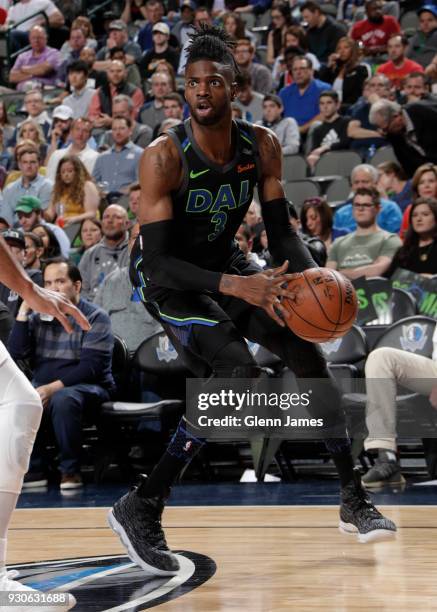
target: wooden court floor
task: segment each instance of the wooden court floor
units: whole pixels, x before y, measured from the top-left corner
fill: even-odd
[[[198,507],[169,507],[164,514],[167,537],[171,548],[201,553],[213,559],[218,566],[215,575],[203,585],[177,599],[158,606],[161,612],[278,612],[318,610],[340,612],[364,610],[395,611],[437,610],[437,515],[435,506],[389,506],[382,510],[398,523],[399,533],[396,541],[369,545],[360,544],[353,538],[341,535],[337,529],[337,508],[330,506],[248,506]],[[16,511],[11,525],[8,563],[123,553],[123,549],[106,524],[106,508],[85,508],[81,509],[22,509]]]

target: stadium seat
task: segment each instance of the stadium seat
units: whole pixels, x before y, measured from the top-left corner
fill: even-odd
[[[284,185],[285,195],[294,205],[299,215],[299,213],[304,201],[308,198],[317,197],[321,195],[321,191],[319,185],[309,180],[303,180],[299,181],[287,182]]]
[[[287,155],[283,156],[283,179],[286,181],[293,181],[306,179],[308,172],[308,165],[304,156],[298,154],[294,155]]]
[[[384,162],[390,161],[398,162],[396,156],[392,147],[390,146],[385,146],[376,150],[374,154],[370,160],[371,165],[375,167]]]
[[[349,381],[361,375],[364,362],[368,353],[368,348],[365,335],[359,326],[353,325],[350,331],[343,337],[319,344],[328,363],[329,369],[339,382],[341,387],[345,392],[350,390]]]
[[[315,167],[314,172],[314,176],[323,176],[338,175],[344,177],[349,177],[353,169],[362,162],[360,155],[353,151],[329,151],[321,156]]]
[[[329,184],[325,193],[328,203],[333,202],[339,202],[337,201],[345,202],[348,198],[351,191],[350,183],[348,178],[344,177],[333,181]]]

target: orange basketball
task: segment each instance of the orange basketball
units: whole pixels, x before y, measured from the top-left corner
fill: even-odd
[[[324,342],[341,337],[348,332],[355,321],[358,309],[358,303],[354,287],[351,282],[337,271],[326,268],[311,268],[301,273],[293,280],[288,283],[288,289],[295,294],[294,299],[284,298],[282,304],[291,314],[287,321],[289,327],[297,336],[314,343]]]

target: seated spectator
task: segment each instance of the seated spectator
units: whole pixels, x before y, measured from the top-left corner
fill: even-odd
[[[55,150],[49,158],[46,170],[46,177],[53,181],[55,180],[57,169],[61,160],[67,156],[76,156],[82,162],[89,174],[92,174],[95,163],[99,155],[95,150],[90,147],[88,143],[91,136],[92,129],[92,125],[90,120],[86,118],[78,118],[73,122],[70,133],[69,140],[71,143],[66,148]]]
[[[42,279],[42,272],[41,274],[42,264],[41,259],[44,253],[44,248],[42,240],[40,237],[32,232],[24,232],[25,246],[23,264],[26,271],[39,271]],[[42,287],[42,282],[40,283]]]
[[[287,28],[284,37],[283,51],[281,55],[276,58],[272,71],[273,80],[275,85],[278,84],[277,89],[279,90],[293,82],[291,70],[292,66],[292,61],[295,55],[308,57],[311,61],[314,71],[320,70],[321,64],[315,55],[309,52],[309,47],[307,35],[304,29],[301,26],[293,25]]]
[[[319,119],[319,96],[322,91],[330,89],[330,85],[313,78],[313,69],[309,59],[302,56],[297,56],[293,59],[292,68],[293,84],[283,88],[279,93],[283,103],[284,109],[284,116],[294,118],[298,124],[301,135],[306,134],[311,124],[315,121]]]
[[[386,138],[393,148],[396,156],[408,177],[412,177],[417,168],[427,162],[437,163],[437,148],[435,144],[435,135],[437,131],[437,106],[424,102],[415,102],[408,104],[403,108],[397,103],[387,100],[380,100],[372,104],[369,116],[370,120]]]
[[[93,122],[95,128],[101,129],[110,127],[112,123],[112,106],[114,98],[118,95],[123,94],[129,96],[132,100],[134,107],[133,113],[136,118],[144,100],[143,92],[137,87],[132,86],[126,82],[127,73],[126,68],[120,60],[112,60],[108,70],[108,85],[100,87],[97,89],[90,103],[88,116]]]
[[[142,79],[148,79],[153,73],[159,60],[167,60],[177,71],[179,60],[179,55],[178,51],[169,45],[170,33],[170,28],[166,23],[161,22],[154,24],[152,30],[153,44],[152,48],[145,53],[138,62],[141,76]]]
[[[108,77],[105,71],[98,70],[95,68],[96,58],[96,50],[88,46],[81,50],[80,56],[80,60],[86,63],[89,71],[88,76],[87,86],[92,89],[97,89],[108,84]]]
[[[172,28],[172,35],[177,39],[178,43],[181,48],[189,41],[189,36],[193,31],[193,26],[196,4],[191,0],[184,0],[180,5],[180,19],[174,25]],[[227,30],[225,20],[223,19],[223,27]],[[242,35],[244,35],[244,23],[242,22]],[[238,16],[235,15],[235,19],[239,19]],[[238,38],[235,35],[231,34],[236,38]]]
[[[338,230],[333,227],[333,213],[331,208],[324,197],[313,197],[305,200],[302,207],[300,217],[302,232],[306,235],[312,237],[317,237],[322,240],[328,253],[333,241],[337,238],[348,233],[344,230]]]
[[[193,32],[200,27],[201,24],[204,24],[212,26],[213,24],[211,12],[206,6],[199,6],[194,10],[193,28]],[[190,39],[188,38],[185,43],[181,50],[178,68],[177,73],[182,76],[185,74],[185,67],[188,54],[188,47],[190,44]]]
[[[238,229],[236,234],[235,239],[240,249],[244,255],[247,261],[253,263],[260,268],[266,268],[266,261],[261,259],[256,252],[252,252],[253,244],[254,234],[251,226],[243,222]]]
[[[411,181],[412,195],[412,200],[413,202],[419,198],[428,198],[437,199],[437,166],[431,163],[426,163],[419,167],[416,171]],[[401,238],[403,239],[409,227],[411,204],[409,204],[404,211],[400,233]]]
[[[131,119],[133,126],[131,140],[134,144],[144,149],[152,141],[152,130],[149,126],[138,123],[134,118],[134,106],[132,100],[126,95],[121,94],[113,99],[113,116],[118,118],[123,117]],[[113,146],[112,130],[108,130],[103,134],[100,145],[103,149]]]
[[[61,79],[65,82],[69,66],[80,59],[80,54],[83,48],[87,47],[87,40],[86,35],[82,27],[76,26],[78,27],[71,27],[68,42],[68,52],[64,53],[61,51],[64,61],[61,70]]]
[[[26,120],[33,120],[41,126],[45,137],[47,139],[49,135],[52,123],[52,120],[45,109],[45,105],[42,93],[39,89],[34,89],[26,92],[24,99],[24,108],[27,114]],[[23,122],[18,122],[11,139],[7,145],[13,148],[16,144],[17,140],[17,132]]]
[[[76,28],[80,28],[84,32],[86,43],[86,47],[97,49],[97,42],[94,33],[92,24],[89,18],[85,16],[81,15],[76,18],[72,21],[70,32]],[[63,43],[63,44],[60,50],[61,53],[64,58],[68,57],[74,49],[70,46],[69,39]]]
[[[380,228],[388,232],[394,233],[398,233],[401,225],[402,215],[400,208],[395,202],[381,198],[379,206],[379,212],[377,216],[377,223]],[[358,189],[363,188],[371,189],[376,187],[378,179],[378,170],[369,164],[360,164],[353,169],[351,173],[351,188],[352,194],[356,193]],[[353,212],[352,199],[351,197],[345,204],[337,208],[334,217],[334,227],[338,230],[345,230],[352,233],[357,227]]]
[[[87,116],[92,98],[95,93],[95,89],[88,86],[88,82],[89,70],[88,65],[81,59],[73,62],[68,66],[67,73],[67,79],[72,92],[63,99],[63,105],[71,108],[73,115],[73,119],[78,119]]]
[[[47,23],[50,28],[61,28],[64,24],[64,17],[62,13],[54,3],[50,0],[35,3],[35,0],[20,0],[8,7],[7,25],[14,23],[24,21],[13,29],[11,34],[12,52],[18,51],[21,48],[25,47],[29,42],[29,35],[34,26],[40,25],[45,27]],[[40,14],[42,10],[44,15]]]
[[[165,119],[164,106],[164,96],[172,92],[172,82],[170,75],[162,72],[155,72],[150,79],[151,87],[151,99],[146,102],[140,110],[139,115],[139,121],[153,129]]]
[[[398,21],[392,15],[383,15],[383,4],[382,0],[365,0],[365,7],[367,18],[354,23],[350,31],[350,37],[363,45],[363,54],[369,58],[377,58],[387,52],[387,44],[390,37],[394,34],[399,34],[401,29]]]
[[[54,109],[52,117],[53,117],[53,121],[50,136],[50,145],[47,151],[45,163],[48,164],[51,156],[56,150],[68,147],[69,143],[70,130],[73,124],[73,112],[70,107],[63,105],[59,105]]]
[[[272,26],[267,37],[267,64],[273,66],[275,60],[281,53],[283,49],[284,37],[288,28],[293,24],[290,7],[289,3],[278,3],[272,8],[271,12]],[[237,38],[245,37],[244,33]]]
[[[345,236],[337,238],[333,243],[330,250],[326,267],[340,271],[345,276],[351,279],[355,279],[363,276],[367,277],[380,276],[385,273],[401,243],[399,236],[385,231],[378,227],[376,220],[380,207],[380,199],[376,188],[361,188],[356,191],[353,198],[353,213],[357,226],[355,231]]]
[[[163,3],[159,0],[146,0],[144,8],[146,13],[146,24],[139,30],[137,41],[143,52],[146,52],[153,47],[153,37],[152,33],[153,25],[161,21],[165,21],[164,17],[165,11]]]
[[[30,141],[34,143],[38,152],[40,160],[45,160],[47,154],[48,148],[47,142],[42,128],[38,123],[31,119],[27,119],[20,124],[17,133],[17,143],[21,143],[24,141]],[[18,169],[17,161],[16,158],[12,164],[13,169]]]
[[[96,217],[100,200],[100,196],[97,188],[86,168],[79,158],[73,155],[67,155],[61,159],[58,165],[50,204],[45,213],[45,217],[51,221],[55,220],[64,228],[76,223],[80,223],[85,219]]]
[[[130,353],[133,354],[140,344],[150,337],[163,330],[161,326],[145,309],[135,289],[133,292],[129,272],[129,265],[114,268],[105,278],[98,290],[93,303],[100,307],[109,315],[113,332],[125,341]],[[131,229],[128,246],[128,252],[130,253],[139,234],[139,224],[134,224]]]
[[[114,143],[110,150],[106,151],[98,157],[93,170],[93,177],[95,181],[104,193],[110,195],[111,198],[127,193],[129,185],[138,180],[138,163],[143,151],[142,149],[131,142],[132,127],[132,121],[127,117],[117,117],[112,120],[112,136]]]
[[[5,146],[9,146],[9,142],[13,136],[14,131],[14,127],[10,124],[7,112],[6,104],[4,100],[0,100],[0,127],[2,128],[3,140]]]
[[[360,50],[357,42],[348,37],[341,37],[338,42],[334,53],[329,56],[327,65],[322,66],[319,72],[320,79],[328,83],[332,84],[333,89],[338,93],[341,103],[341,107],[343,112],[356,102],[361,95],[363,91],[364,82],[370,77],[370,71],[367,65],[360,63]]]
[[[412,198],[412,181],[408,180],[401,166],[396,162],[387,161],[378,165],[379,177],[377,187],[381,195],[397,203],[403,213],[411,202]]]
[[[184,100],[180,94],[175,92],[166,95],[163,99],[163,106],[164,114],[165,118],[162,123],[154,127],[153,134],[153,140],[161,133],[161,127],[167,119],[174,119],[180,122],[183,120],[184,114]]]
[[[333,90],[326,90],[321,93],[319,99],[319,115],[321,123],[311,130],[311,134],[309,134],[307,143],[310,148],[310,152],[307,157],[307,161],[310,167],[314,168],[322,155],[329,151],[342,150],[348,150],[351,139],[369,138],[378,134],[376,131],[372,131],[361,128],[359,121],[353,120],[348,117],[343,117],[339,115],[340,103],[338,93]]]
[[[290,155],[298,153],[300,145],[300,133],[296,121],[290,117],[284,118],[282,101],[280,97],[269,93],[263,100],[263,116],[262,121],[256,122],[260,125],[267,127],[273,131],[277,137],[281,146],[283,155]]]
[[[327,251],[324,243],[318,236],[312,236],[302,232],[301,224],[298,215],[294,206],[291,203],[288,207],[289,213],[289,219],[292,226],[306,245],[312,257],[318,266],[325,266],[327,257]],[[280,262],[273,262],[274,266]]]
[[[59,243],[57,238],[54,232],[51,228],[56,226],[52,226],[52,224],[47,224],[43,222],[38,223],[40,224],[35,224],[32,229],[32,232],[36,234],[42,240],[44,248],[44,252],[42,258],[43,263],[48,260],[62,256],[61,251]]]
[[[368,488],[380,487],[387,484],[394,485],[404,484],[405,480],[402,475],[397,456],[396,431],[396,396],[398,383],[405,389],[428,396],[432,406],[437,409],[437,387],[434,382],[437,376],[437,327],[433,337],[434,350],[432,359],[406,351],[388,347],[379,348],[371,352],[367,358],[365,367],[367,400],[366,405],[366,423],[368,435],[364,442],[365,451],[373,451],[378,453],[375,463],[369,471],[362,478],[363,485]]]
[[[21,91],[25,91],[29,83],[33,84],[48,85],[56,85],[58,81],[58,72],[62,64],[62,57],[59,51],[51,47],[47,46],[47,34],[43,27],[37,25],[32,27],[29,34],[29,41],[31,48],[29,51],[25,51],[19,54],[9,74],[9,81],[17,86],[17,90]]]
[[[127,57],[123,47],[113,47],[110,51],[110,60],[117,60],[122,62],[126,69],[126,83],[142,90],[143,86],[143,82],[141,76],[140,71],[136,63],[127,64]]]
[[[16,207],[16,213],[18,220],[19,227],[25,232],[34,232],[35,227],[41,225],[48,229],[55,236],[56,244],[52,246],[57,257],[61,253],[64,257],[68,257],[70,248],[70,242],[67,235],[61,227],[47,222],[42,218],[42,213],[41,202],[37,197],[27,195],[21,197],[18,201]],[[43,231],[38,232],[35,228],[35,233],[39,235],[43,240],[43,247],[49,249],[51,239],[50,236],[43,236]]]
[[[254,34],[247,29],[244,21],[237,13],[233,12],[225,12],[221,17],[223,27],[226,32],[236,41],[243,38],[249,38],[252,42],[256,42],[256,38]],[[176,34],[175,30],[178,24],[172,28],[172,33]],[[182,15],[182,6],[181,8],[181,17]],[[191,24],[191,31],[193,28]],[[194,14],[193,17],[194,20]]]
[[[261,94],[253,90],[251,77],[248,72],[241,72],[236,75],[235,80],[237,84],[237,98],[234,103],[242,109],[242,118],[248,122],[255,123],[262,120],[263,112],[263,104],[264,96]]]
[[[20,268],[24,268],[25,250],[25,243],[24,234],[21,230],[15,229],[9,229],[4,231],[3,231],[1,235],[6,242],[12,254],[14,259]],[[12,290],[4,284],[0,283],[0,302],[5,305],[6,305],[12,317],[15,317],[22,302],[22,299],[18,293]],[[42,278],[41,273],[36,270],[28,270],[27,275],[36,283],[41,286],[42,284]]]
[[[316,2],[310,0],[303,3],[300,7],[300,11],[303,19],[308,25],[307,33],[310,52],[314,54],[321,63],[326,63],[330,55],[335,51],[338,41],[346,35],[346,28],[332,17],[325,15],[321,6]]]
[[[0,125],[0,167],[7,171],[11,168],[12,164],[12,157],[6,146],[5,129],[3,125]]]
[[[97,52],[95,68],[98,70],[109,70],[111,65],[110,56],[110,50],[115,47],[120,47],[126,52],[126,64],[129,65],[139,61],[141,57],[141,48],[137,43],[129,40],[128,27],[121,19],[112,21],[109,25],[109,35],[105,45]]]
[[[255,92],[265,95],[271,92],[272,88],[272,75],[270,70],[262,64],[254,62],[255,52],[255,47],[249,38],[244,38],[237,41],[237,44],[234,50],[235,61],[240,71],[250,74],[251,78],[252,87]]]
[[[132,227],[134,225],[138,222],[138,215],[140,206],[141,192],[141,185],[137,182],[132,184],[129,188],[129,197],[128,216]]]
[[[403,84],[404,78],[413,72],[423,72],[423,67],[415,61],[406,58],[406,52],[408,44],[408,40],[404,35],[398,34],[394,34],[389,39],[387,45],[388,61],[378,66],[377,73],[385,75],[391,82],[394,87],[399,91]]]
[[[427,2],[418,10],[419,22],[418,30],[410,40],[406,55],[410,59],[415,61],[420,64],[425,68],[432,63],[434,57],[437,51],[437,7],[433,4]]]
[[[111,361],[114,341],[108,315],[99,308],[81,298],[81,276],[77,267],[70,262],[58,260],[47,262],[44,268],[44,287],[62,294],[86,316],[92,328],[85,332],[73,321],[73,333],[69,335],[55,319],[50,321],[45,317],[43,321],[38,313],[32,313],[26,302],[22,303],[9,339],[9,349],[14,359],[31,359],[33,366],[33,384],[40,396],[44,407],[44,414],[32,454],[28,473],[25,477],[24,487],[47,486],[47,467],[45,449],[48,438],[46,428],[53,428],[60,455],[61,489],[74,489],[82,486],[80,467],[82,451],[82,424],[85,411],[96,418],[99,406],[110,399],[116,387],[111,372]]]
[[[376,130],[376,126],[371,123],[369,117],[370,109],[373,102],[382,98],[388,99],[391,93],[390,88],[390,81],[383,75],[375,75],[364,82],[362,95],[353,106],[350,107],[347,112],[352,118],[360,121],[362,127],[366,129]],[[354,141],[352,143],[351,148],[359,153],[364,160],[370,161],[377,148],[387,145],[387,141],[381,136],[380,137]]]
[[[97,218],[93,218],[83,220],[78,234],[80,239],[80,246],[70,252],[70,258],[77,266],[85,251],[87,250],[99,242],[103,238],[101,223]]]
[[[3,198],[0,202],[0,216],[7,220],[12,227],[16,219],[15,216],[15,209],[18,201],[22,196],[27,195],[36,196],[40,200],[42,208],[46,209],[49,204],[53,186],[52,182],[38,173],[39,165],[39,157],[34,148],[21,148],[18,157],[18,165],[21,175],[17,180],[7,185],[3,191]]]
[[[433,103],[437,103],[437,97],[430,92],[430,87],[429,80],[426,74],[422,72],[412,72],[405,77],[401,93],[399,100],[402,105],[413,102],[422,101],[428,101]]]
[[[85,251],[81,260],[79,266],[83,279],[83,295],[92,302],[104,279],[111,271],[117,267],[127,266],[129,262],[128,243],[128,237],[127,230],[129,226],[129,222],[126,210],[120,206],[114,204],[107,207],[104,212],[102,218],[102,228],[103,238],[96,245]]]
[[[434,198],[418,198],[411,206],[409,212],[409,227],[405,235],[403,244],[396,253],[390,266],[384,275],[390,278],[397,268],[402,268],[429,277],[437,273],[437,200]]]

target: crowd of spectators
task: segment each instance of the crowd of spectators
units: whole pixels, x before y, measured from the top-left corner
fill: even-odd
[[[437,4],[414,5],[418,25],[415,31],[402,28],[403,3],[380,0],[353,0],[334,3],[272,0],[215,0],[204,3],[191,0],[127,0],[120,5],[114,2],[107,13],[89,18],[81,12],[81,3],[65,3],[61,0],[0,0],[8,15],[1,36],[8,28],[9,48],[14,55],[0,105],[0,227],[17,260],[38,283],[63,291],[95,322],[90,333],[78,333],[68,343],[59,326],[30,311],[15,295],[0,286],[1,335],[17,359],[33,358],[33,381],[47,407],[43,430],[50,422],[61,450],[62,488],[80,487],[80,423],[71,416],[111,396],[110,356],[114,332],[125,340],[131,352],[160,329],[132,294],[128,275],[129,252],[138,233],[137,217],[139,204],[138,163],[143,149],[155,138],[188,118],[183,78],[189,34],[201,23],[221,25],[235,41],[238,93],[233,108],[234,117],[265,126],[277,134],[284,156],[300,154],[306,158],[309,177],[323,156],[339,150],[355,150],[363,161],[351,170],[349,197],[334,206],[323,197],[309,198],[298,213],[290,209],[291,220],[309,246],[317,262],[339,270],[350,278],[391,275],[400,267],[429,277],[437,272]],[[273,265],[258,204],[254,200],[236,238],[244,254],[264,268]],[[37,444],[27,485],[45,480],[41,443]],[[394,159],[375,166],[370,162],[377,149],[392,146]]]

